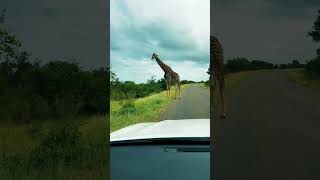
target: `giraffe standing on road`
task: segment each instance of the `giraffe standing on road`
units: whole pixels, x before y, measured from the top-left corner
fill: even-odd
[[[215,120],[219,118],[226,118],[224,99],[224,88],[225,88],[223,64],[223,50],[221,45],[217,38],[213,36],[210,36],[210,65],[208,73],[210,74],[210,98],[211,96],[210,102],[211,106],[210,110],[211,118]]]
[[[174,83],[176,87],[176,99],[179,91],[179,99],[181,99],[180,88],[180,78],[178,74],[179,73],[174,72],[170,67],[161,61],[155,53],[154,54],[153,52],[151,60],[155,59],[158,64],[164,72],[164,78],[166,83],[167,89],[167,95],[170,96],[170,91],[171,83]]]

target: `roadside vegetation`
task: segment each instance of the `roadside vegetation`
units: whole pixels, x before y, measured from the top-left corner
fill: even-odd
[[[41,63],[39,59],[32,58],[31,53],[22,50],[22,44],[15,35],[7,31],[5,27],[5,10],[0,13],[0,179],[102,179],[107,177],[107,168],[108,138],[107,115],[109,111],[109,105],[107,97],[109,69],[104,67],[94,70],[85,70],[75,63],[69,63],[64,60],[47,60],[48,63]]]
[[[292,80],[302,85],[316,89],[320,90],[320,49],[317,49],[317,53],[316,51],[317,56],[306,63],[305,67],[302,69],[297,69],[290,71],[289,72],[289,76],[290,80]],[[320,42],[320,9],[318,12],[318,16],[314,23],[312,30],[308,33],[308,36],[312,38],[313,42],[318,43]]]
[[[106,117],[98,117],[84,118],[75,120],[71,119],[62,119],[58,122],[54,121],[40,122],[28,124],[2,123],[0,127],[0,136],[1,140],[0,151],[0,175],[1,179],[31,179],[46,179],[50,180],[57,179],[103,179],[107,177],[107,156],[108,150],[106,124],[104,121]]]
[[[175,88],[173,85],[171,88],[171,96],[169,99],[166,93],[164,79],[156,81],[153,78],[146,83],[136,84],[133,82],[122,82],[118,81],[117,83],[111,82],[111,84],[115,84],[119,87],[114,87],[111,85],[111,92],[116,91],[118,92],[116,97],[111,96],[110,107],[110,130],[111,132],[133,124],[144,122],[155,122],[160,120],[161,113],[165,111],[165,109],[173,99],[175,96]],[[149,89],[148,93],[144,92],[143,97],[139,92],[140,88],[145,89],[143,88]],[[186,88],[189,84],[181,84],[181,92]],[[130,84],[131,88],[124,88],[122,87]],[[123,94],[120,99],[119,94]],[[114,77],[116,75],[113,73]]]
[[[262,70],[252,70],[250,71],[243,71],[234,73],[230,73],[225,75],[225,84],[227,89],[230,89],[234,87],[238,84],[243,80],[248,78],[248,77],[252,76],[257,73],[264,71]],[[209,81],[206,81],[203,85],[203,87],[208,88],[210,87]]]
[[[259,73],[263,71],[264,70],[253,70],[251,71],[245,71],[236,73],[228,74],[226,75],[225,79],[226,89],[230,89],[233,88],[243,80],[246,79],[251,76],[256,75],[254,74]]]
[[[155,80],[155,77],[152,77],[144,83],[136,83],[132,81],[120,81],[115,72],[111,71],[110,80],[110,130],[111,132],[133,124],[144,122],[152,122],[159,121],[162,112],[164,112],[169,103],[174,100],[175,94],[175,88],[173,85],[171,88],[171,98],[168,98],[166,91],[166,84],[164,79]],[[186,80],[181,80],[181,92],[190,84],[196,83],[197,82]]]
[[[166,84],[164,79],[163,78],[158,80],[155,79],[155,77],[151,77],[146,83],[136,83],[132,81],[120,81],[115,72],[111,71],[110,74],[110,99],[113,101],[117,101],[130,99],[143,98],[155,93],[159,93],[166,90]],[[189,84],[195,83],[197,82],[186,80],[182,80],[180,85]]]
[[[293,60],[290,62],[286,64],[275,64],[262,60],[250,60],[244,57],[238,57],[236,58],[230,59],[225,62],[224,67],[224,71],[226,84],[227,88],[233,87],[236,84],[241,80],[246,78],[254,73],[256,73],[264,70],[281,69],[289,69],[304,68],[306,65],[299,62],[299,60]],[[209,81],[205,81],[205,87],[209,87]]]
[[[320,74],[314,72],[307,69],[294,69],[289,71],[289,80],[296,82],[301,85],[315,89],[319,91],[320,93]]]
[[[287,69],[302,68],[306,65],[300,63],[299,60],[291,60],[293,61],[286,64],[273,64],[266,61],[258,60],[249,60],[246,58],[235,58],[227,61],[224,68],[225,68],[225,74],[227,74],[245,71],[261,70],[280,69]]]

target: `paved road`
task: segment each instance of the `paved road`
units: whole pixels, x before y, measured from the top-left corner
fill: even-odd
[[[214,153],[215,163],[215,176],[217,180],[283,180],[287,179],[294,180],[311,180],[320,179],[320,97],[319,93],[307,88],[288,81],[286,71],[279,70],[260,73],[244,81],[235,88],[227,93],[227,106],[228,115],[227,119],[221,121],[221,133],[217,141]]]
[[[179,101],[178,99],[173,101],[168,107],[161,117],[161,120],[166,120],[171,119],[169,120],[182,119],[193,119],[206,118],[210,118],[210,110],[209,112],[210,104],[210,97],[209,90],[207,90],[203,88],[198,84],[192,84],[191,86],[187,88],[182,91],[181,96],[182,97]]]

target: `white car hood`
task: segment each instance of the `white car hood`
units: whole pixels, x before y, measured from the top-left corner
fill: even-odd
[[[158,122],[146,123],[141,123],[129,126],[122,129],[116,131],[110,134],[110,142],[115,141],[134,140],[141,139],[164,138],[176,138],[199,137],[210,137],[210,119],[185,119],[181,120],[166,120]]]

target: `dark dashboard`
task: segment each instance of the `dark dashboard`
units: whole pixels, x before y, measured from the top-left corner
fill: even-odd
[[[143,141],[119,143],[112,143],[110,149],[110,176],[111,180],[135,180],[133,179],[142,180],[210,180],[210,146],[209,141],[204,141],[200,142],[194,141],[163,141]]]

